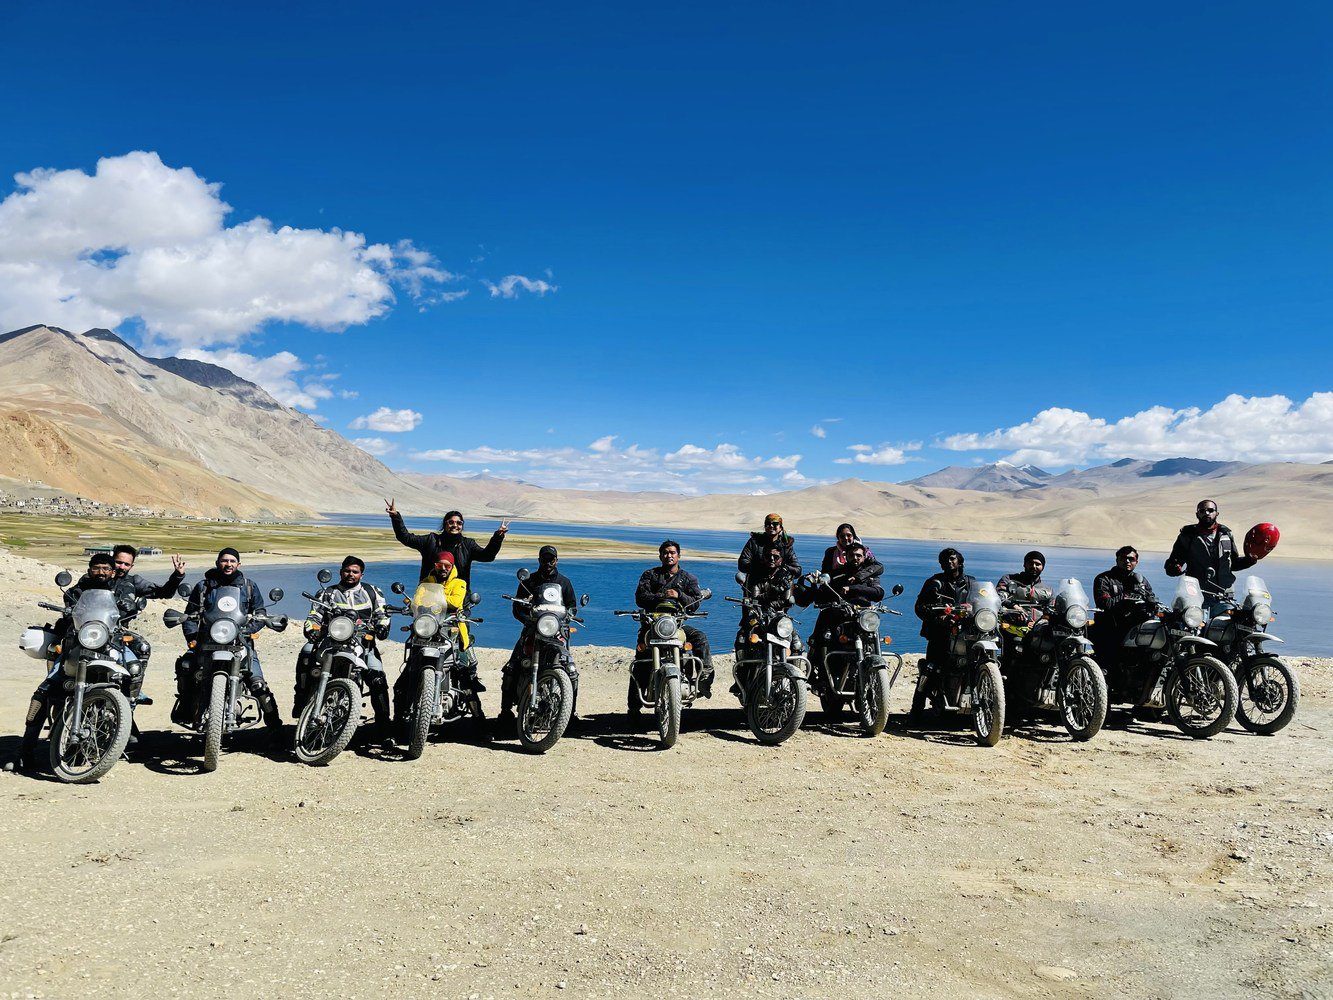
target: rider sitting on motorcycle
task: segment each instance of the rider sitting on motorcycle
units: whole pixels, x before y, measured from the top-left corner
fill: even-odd
[[[702,593],[697,577],[679,567],[680,548],[677,542],[668,538],[659,545],[660,566],[647,569],[640,577],[635,594],[636,605],[646,611],[655,611],[665,607],[677,607],[685,611],[695,611],[702,599]],[[682,626],[687,644],[703,664],[698,684],[699,696],[710,698],[714,672],[707,636],[700,630],[686,623]],[[640,645],[648,626],[645,622],[640,629]]]
[[[318,600],[348,610],[357,620],[369,623],[374,640],[386,640],[390,626],[390,616],[385,610],[385,601],[381,590],[362,580],[366,564],[360,558],[349,555],[341,562],[339,583],[322,588],[315,596]],[[304,626],[304,633],[307,640],[299,655],[295,681],[293,713],[298,719],[314,688],[310,660],[315,645],[330,613],[318,603],[313,603]],[[365,647],[365,667],[361,675],[369,691],[379,738],[383,739],[389,736],[390,710],[387,680],[377,645],[373,641]]]
[[[457,575],[452,554],[448,552],[438,552],[430,572],[419,584],[418,591],[425,585],[436,584],[443,588],[447,612],[452,615],[462,609],[468,593],[468,585]],[[464,653],[470,651],[471,641],[466,622],[459,622],[458,627],[458,664],[456,675],[460,687],[468,687],[478,693],[486,690],[477,676],[475,655],[464,660]],[[409,691],[410,672],[404,668],[394,685],[393,700],[396,727],[404,725],[406,709],[413,696]],[[419,603],[414,595],[413,604]]]
[[[538,554],[539,568],[518,584],[516,597],[531,602],[542,585],[557,584],[561,592],[561,602],[568,616],[576,614],[578,603],[571,581],[558,571],[558,551],[553,545],[543,545]],[[497,723],[513,723],[515,719],[513,708],[516,698],[520,663],[524,642],[524,634],[522,630],[503,669],[501,707]],[[526,627],[531,618],[532,603],[521,603],[517,600],[511,603],[512,616]],[[571,655],[569,662],[569,672],[574,698],[574,705],[577,706],[578,674]],[[571,712],[571,723],[575,719]]]
[[[68,609],[72,609],[83,592],[90,590],[112,590],[122,613],[127,615],[137,610],[136,595],[132,584],[116,577],[113,557],[106,553],[96,553],[90,558],[86,574],[63,593],[63,604]],[[21,742],[19,764],[22,769],[31,771],[35,764],[35,751],[38,737],[45,723],[50,707],[52,688],[60,674],[60,665],[58,660],[32,694],[25,722],[25,731]],[[73,626],[73,619],[68,617],[64,620],[70,630]],[[62,645],[70,639],[68,632],[61,639]]]
[[[957,607],[967,602],[976,582],[974,578],[964,572],[965,559],[957,549],[950,547],[940,551],[938,558],[942,571],[926,580],[915,603],[915,613],[923,623],[919,634],[927,640],[926,660],[937,668],[947,664],[951,631],[949,621],[939,609],[943,607]]]
[[[846,546],[845,561],[842,566],[835,566],[826,585],[817,577],[807,578],[797,593],[797,603],[804,607],[811,604],[820,609],[809,643],[812,663],[820,663],[823,652],[838,627],[848,619],[848,613],[837,603],[839,598],[856,607],[865,607],[876,604],[884,598],[884,592],[870,563],[868,550],[860,541],[853,541]],[[878,566],[881,575],[884,567]]]
[[[796,564],[794,573],[788,565],[789,548],[779,543],[765,547],[759,557],[752,562],[745,576],[743,585],[746,596],[762,604],[786,610],[795,602],[793,586],[800,576],[800,565]],[[743,607],[736,640],[737,653],[746,646],[758,623],[753,611]],[[799,637],[793,635],[792,652],[800,652]],[[730,693],[739,694],[738,684],[733,683]]]
[[[864,554],[862,576],[866,579],[876,579],[883,575],[884,567],[869,548],[863,544],[851,523],[840,524],[835,533],[836,544],[826,549],[821,564],[821,572],[831,576],[841,571],[846,564],[853,544],[860,546]]]
[[[132,572],[138,553],[136,547],[125,544],[117,544],[112,550],[116,579],[128,581],[137,597],[149,599],[170,599],[176,596],[177,589],[183,580],[186,563],[180,555],[171,555],[173,571],[162,585],[155,584]],[[131,633],[132,637],[128,645],[140,661],[141,667],[132,687],[132,697],[136,704],[152,704],[151,700],[141,694],[151,652],[151,644],[141,635]]]
[[[259,588],[241,572],[239,551],[227,546],[219,551],[214,566],[194,588],[187,602],[182,630],[188,643],[193,646],[200,629],[198,616],[206,594],[221,587],[236,587],[241,591],[240,613],[247,616],[266,614],[266,608]],[[246,638],[247,655],[244,667],[247,686],[261,708],[266,726],[275,738],[280,732],[283,724],[276,700],[265,679],[252,638],[265,627],[256,620]],[[193,664],[183,655],[176,663],[177,681],[177,700],[171,714],[174,722],[185,725],[193,717],[197,694]]]
[[[1093,643],[1098,661],[1105,668],[1110,668],[1118,662],[1119,645],[1128,629],[1151,615],[1151,609],[1157,602],[1153,589],[1145,577],[1136,570],[1139,560],[1139,552],[1133,546],[1127,545],[1117,550],[1115,567],[1096,576],[1093,584],[1094,598],[1098,612],[1089,631],[1089,637]]]
[[[1036,606],[1043,607],[1050,604],[1054,595],[1051,587],[1043,582],[1042,575],[1046,562],[1044,554],[1036,550],[1028,552],[1024,557],[1024,569],[1019,572],[1006,574],[1001,577],[996,587],[997,593],[1003,603],[1009,606]]]

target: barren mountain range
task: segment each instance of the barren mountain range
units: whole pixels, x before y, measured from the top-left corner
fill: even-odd
[[[18,492],[36,482],[82,496],[182,513],[269,518],[310,517],[317,511],[377,512],[388,495],[408,514],[434,514],[454,505],[473,515],[576,522],[756,530],[768,510],[781,510],[793,531],[827,533],[845,519],[869,536],[1115,547],[1128,541],[1145,549],[1166,548],[1203,494],[1219,500],[1224,519],[1240,532],[1259,519],[1275,521],[1283,530],[1282,554],[1333,559],[1333,465],[1217,463],[1185,458],[1156,461],[1123,460],[1106,466],[1054,475],[1026,465],[954,467],[905,483],[875,483],[851,479],[768,496],[721,494],[702,496],[551,489],[490,476],[454,477],[395,472],[307,415],[280,403],[263,389],[217,366],[191,360],[146,358],[108,330],[76,333],[38,325],[0,336],[0,486]]]

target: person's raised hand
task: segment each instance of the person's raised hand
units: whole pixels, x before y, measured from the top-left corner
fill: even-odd
[[[183,573],[186,567],[185,559],[180,554],[175,554],[171,556],[173,568],[176,573]]]
[[[391,499],[386,499],[386,512],[391,516],[397,513],[395,500],[390,498]]]
[[[502,537],[506,536],[509,530],[510,520],[502,520],[498,529],[497,528],[497,533]]]

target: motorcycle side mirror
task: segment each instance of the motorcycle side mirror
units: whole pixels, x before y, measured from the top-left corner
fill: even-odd
[[[332,573],[326,567],[317,573],[317,580],[322,584],[328,584],[332,579]]]
[[[589,604],[590,600],[590,595],[586,593],[581,595],[580,602],[580,606],[585,607]]]
[[[391,586],[391,592],[397,595],[402,595],[405,593],[405,589],[402,583],[395,581]]]
[[[136,599],[136,604],[139,611],[143,611],[147,607],[148,603],[147,598],[141,596]]]
[[[891,591],[893,596],[897,596],[901,595],[904,591],[903,587],[900,583],[894,585]]]
[[[170,608],[163,612],[163,624],[169,628],[173,628],[179,625],[184,620],[184,616],[178,609]]]
[[[713,596],[712,590],[706,587],[701,593],[700,597],[701,601],[708,600]]]
[[[826,573],[819,573],[819,582],[822,584],[829,584],[831,581],[831,576]]]
[[[285,592],[280,588],[274,588],[269,591],[268,597],[270,601],[276,603],[282,601]]]
[[[185,583],[181,583],[177,589],[177,595],[182,598],[188,598],[190,595],[190,588]]]
[[[744,573],[738,571],[735,575],[734,580],[739,584],[744,586],[746,578]]]
[[[478,605],[482,602],[482,596],[474,592],[469,592],[466,600],[468,607],[474,607]]]
[[[525,568],[519,568],[516,573],[517,579],[521,582],[526,581],[530,575],[529,571]]]
[[[58,587],[65,588],[71,584],[73,578],[69,571],[63,570],[55,576],[55,582]]]

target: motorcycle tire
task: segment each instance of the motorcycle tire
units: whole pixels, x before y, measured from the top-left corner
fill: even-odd
[[[517,724],[518,738],[522,747],[531,753],[542,754],[548,751],[563,735],[569,723],[573,709],[573,689],[569,676],[562,669],[545,669],[537,676],[537,689],[545,688],[549,697],[556,697],[560,702],[550,710],[550,726],[539,736],[530,731],[533,720],[532,714],[541,703],[533,704],[537,693],[530,684],[525,686],[520,696],[517,708]]]
[[[296,725],[294,752],[298,760],[311,766],[325,766],[337,757],[352,741],[360,721],[361,709],[361,693],[357,685],[347,678],[330,678],[326,686],[323,707],[317,706],[312,698],[303,709]],[[317,717],[322,711],[332,716],[332,723],[326,722],[317,742],[312,740],[317,734],[313,731]]]
[[[1235,677],[1229,668],[1213,656],[1197,656],[1187,661],[1183,668],[1172,673],[1164,692],[1167,711],[1173,721],[1182,732],[1196,739],[1210,738],[1225,729],[1235,717],[1239,696]],[[1202,722],[1185,715],[1184,706],[1188,703],[1191,709],[1195,708],[1193,699],[1201,692],[1187,692],[1183,673],[1201,673],[1201,679],[1213,695],[1221,693],[1216,715]],[[1191,678],[1190,687],[1194,686]]]
[[[71,747],[65,745],[70,720],[73,713],[73,697],[67,698],[63,709],[53,723],[49,743],[50,762],[53,773],[61,782],[81,784],[94,782],[109,772],[125,751],[131,733],[132,713],[128,700],[122,692],[113,688],[100,688],[86,693],[83,704],[85,725],[89,728],[94,754],[85,757],[84,766],[72,766],[69,758]]]
[[[659,735],[662,749],[669,749],[674,746],[679,737],[682,707],[680,678],[673,677],[666,680],[659,689],[656,710]]]
[[[864,688],[858,691],[856,698],[856,707],[863,734],[870,737],[879,736],[884,730],[887,723],[890,688],[890,679],[887,667],[880,667],[871,673]]]
[[[995,747],[1000,740],[1003,732],[1005,714],[1005,697],[1003,679],[997,664],[988,661],[981,666],[975,693],[972,720],[975,737],[980,746]]]
[[[808,698],[806,684],[801,680],[788,674],[775,673],[773,677],[774,690],[782,689],[787,697],[782,698],[783,706],[773,706],[763,690],[763,676],[759,675],[752,680],[746,700],[745,711],[747,723],[756,739],[764,745],[775,746],[784,742],[799,730],[806,714]]]
[[[429,735],[434,708],[435,669],[420,670],[419,687],[410,723],[408,746],[405,752],[406,759],[413,760],[419,759],[423,754]]]
[[[229,679],[226,674],[219,673],[212,676],[210,684],[210,695],[207,721],[204,734],[204,749],[203,770],[210,773],[216,771],[220,760],[225,721],[227,692]]]
[[[1099,733],[1104,724],[1108,708],[1109,696],[1104,674],[1096,662],[1087,657],[1078,657],[1070,666],[1065,675],[1060,708],[1061,720],[1073,739],[1081,742],[1090,740]],[[1071,703],[1070,692],[1076,685],[1079,690]]]
[[[1261,735],[1271,735],[1286,727],[1294,716],[1300,697],[1299,683],[1295,672],[1275,656],[1263,655],[1241,664],[1244,675],[1237,674],[1238,692],[1237,719],[1245,730]],[[1271,675],[1266,683],[1262,679],[1264,670],[1275,672],[1280,680],[1275,680]]]

